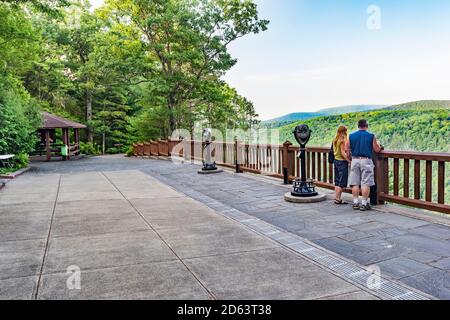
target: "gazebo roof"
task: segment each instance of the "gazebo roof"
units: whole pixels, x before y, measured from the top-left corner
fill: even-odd
[[[73,129],[71,128],[78,129],[82,129],[86,128],[86,126],[82,124],[75,122],[69,120],[49,113],[47,112],[41,112],[43,119],[43,124],[41,128],[39,129],[61,129],[59,128],[66,129],[66,128]]]

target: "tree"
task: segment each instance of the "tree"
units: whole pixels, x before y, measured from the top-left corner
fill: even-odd
[[[247,129],[251,126],[257,124],[258,121],[255,120],[258,116],[255,111],[252,103],[244,97],[238,94],[236,90],[223,81],[219,80],[214,80],[210,81],[203,81],[200,87],[197,95],[197,99],[191,101],[191,107],[187,114],[192,128],[195,122],[200,122],[206,126],[218,129],[225,133],[226,129],[233,128]]]
[[[25,12],[21,9],[0,1],[0,71],[3,76],[7,74],[17,77],[21,76],[29,69],[36,57],[36,52],[38,47],[39,35],[36,35],[32,26]]]
[[[37,107],[77,121],[84,121],[88,126],[87,140],[96,143],[102,142],[106,149],[118,144],[124,145],[143,139],[166,137],[177,127],[193,127],[197,123],[224,129],[231,127],[249,127],[257,116],[251,103],[220,79],[236,62],[227,51],[228,44],[245,35],[265,30],[268,22],[258,18],[255,4],[248,0],[128,0],[124,2],[112,0],[99,10],[92,13],[86,0],[76,0],[66,9],[67,0],[0,0],[0,91],[2,108],[8,108],[8,118],[20,122],[23,114],[31,115]],[[30,119],[30,126],[22,125],[30,135],[36,127],[34,119]]]
[[[34,150],[35,144],[37,140],[36,130],[39,125],[41,120],[38,114],[36,106],[32,104],[27,93],[17,86],[11,87],[11,84],[7,84],[8,88],[5,88],[5,84],[0,83],[0,154],[13,154],[28,153]]]
[[[23,76],[31,67],[37,56],[38,43],[40,39],[39,35],[36,35],[28,15],[21,5],[7,1],[0,1],[0,118],[0,154],[7,153],[12,153],[17,154],[29,152],[33,150],[36,139],[35,132],[40,123],[40,118],[35,104],[23,86],[21,80]]]
[[[177,115],[182,109],[195,103],[203,82],[213,78],[217,79],[232,67],[236,62],[227,51],[228,44],[250,33],[257,33],[267,29],[268,21],[259,19],[256,4],[247,0],[133,0],[109,0],[102,13],[103,18],[107,19],[111,25],[114,32],[121,33],[130,41],[138,39],[145,51],[144,56],[149,57],[150,63],[141,75],[151,86],[157,80],[158,84],[153,86],[153,94],[164,97],[164,103],[169,115],[169,127],[171,131],[177,129]]]
[[[25,6],[32,9],[36,12],[44,13],[48,15],[56,16],[60,14],[60,9],[68,6],[70,2],[69,0],[1,0],[0,2],[2,2],[10,5],[13,9],[17,10],[21,10],[22,7]]]
[[[64,32],[66,33],[67,63],[67,73],[71,75],[77,86],[78,93],[81,93],[85,108],[85,120],[88,125],[87,136],[87,140],[92,143],[93,141],[93,130],[89,123],[93,120],[93,98],[95,89],[98,82],[98,74],[96,68],[91,62],[91,54],[93,53],[97,35],[101,27],[101,25],[95,15],[90,13],[88,3],[82,3],[73,9],[68,15]]]

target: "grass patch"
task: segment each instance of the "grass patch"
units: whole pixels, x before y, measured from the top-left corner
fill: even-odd
[[[28,167],[29,161],[29,156],[25,154],[18,154],[12,159],[10,161],[11,166],[9,167],[0,167],[0,175],[3,175],[15,172],[21,169]]]
[[[12,173],[17,171],[25,167],[9,167],[7,168],[0,168],[0,175],[3,175]]]

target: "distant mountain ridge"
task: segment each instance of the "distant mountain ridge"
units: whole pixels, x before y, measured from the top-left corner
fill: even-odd
[[[388,105],[351,105],[347,106],[344,106],[328,108],[319,110],[318,112],[320,113],[324,113],[327,115],[336,115],[348,113],[359,112],[381,109],[388,107]]]
[[[292,139],[292,132],[296,125],[304,122],[314,131],[309,145],[327,147],[335,134],[337,127],[341,124],[346,125],[350,131],[356,130],[358,120],[364,118],[368,120],[370,125],[370,130],[377,134],[388,150],[409,150],[427,152],[450,152],[450,101],[444,100],[427,100],[425,101],[418,101],[401,104],[375,110],[317,117],[293,122],[279,127],[280,133],[280,143]]]
[[[321,117],[361,112],[380,110],[423,110],[450,109],[450,100],[421,100],[401,104],[388,106],[386,105],[355,105],[335,107],[323,109],[316,112],[306,112],[292,113],[276,118],[262,122],[263,126],[275,128],[284,126],[295,122]]]
[[[276,118],[268,120],[261,122],[265,125],[270,126],[282,126],[294,122],[324,116],[336,115],[354,112],[360,112],[381,109],[387,107],[386,105],[352,105],[350,106],[344,106],[322,109],[318,111],[314,112],[304,112],[292,113]]]
[[[285,126],[277,128],[279,137],[278,143],[281,144],[288,140],[296,144],[293,134],[295,127],[299,124],[305,124],[309,126],[312,132],[309,146],[315,146],[328,148],[336,134],[337,128],[342,124],[346,125],[350,133],[357,130],[357,124],[360,119],[367,119],[369,123],[369,130],[375,134],[387,150],[430,152],[439,152],[450,153],[450,101],[434,101],[428,100],[407,103],[376,110],[318,117],[290,123]],[[447,183],[445,188],[446,202],[450,202],[450,183]],[[445,177],[450,176],[450,166],[446,166]],[[437,181],[437,170],[433,169],[433,181]],[[422,187],[421,195],[423,199],[425,191]],[[434,199],[438,196],[434,194]]]
[[[411,109],[418,110],[424,110],[445,109],[450,109],[450,100],[423,100],[419,101],[409,102],[397,105],[390,106],[385,108],[387,110],[406,110],[404,109],[413,110]]]

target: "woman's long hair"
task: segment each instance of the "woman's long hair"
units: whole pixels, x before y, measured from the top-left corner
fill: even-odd
[[[337,143],[342,136],[346,142],[347,138],[348,140],[348,130],[346,126],[344,125],[340,125],[337,131],[337,133],[333,141],[333,145],[336,147],[337,147]]]

